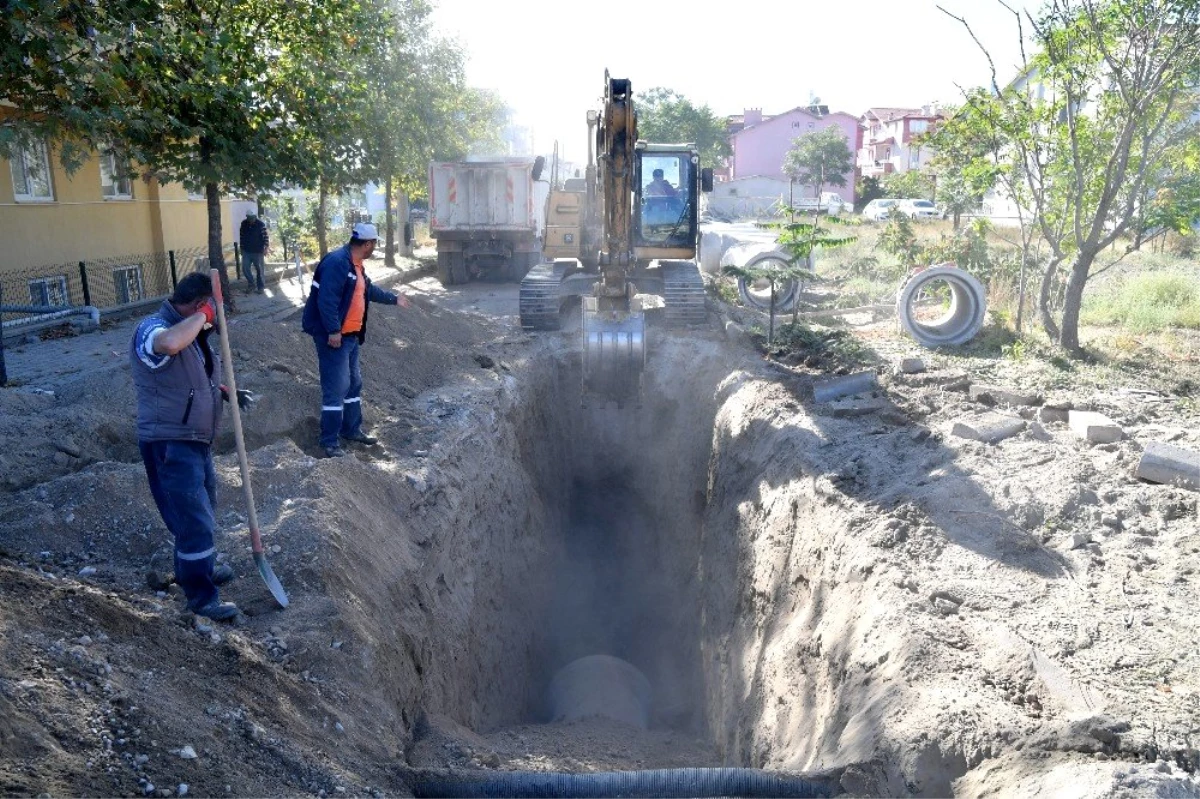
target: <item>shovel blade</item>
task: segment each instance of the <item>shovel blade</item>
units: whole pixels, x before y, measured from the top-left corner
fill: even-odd
[[[273,571],[268,561],[263,553],[254,553],[253,557],[259,572],[271,593],[279,605],[284,608],[288,607],[289,600],[283,587]]]

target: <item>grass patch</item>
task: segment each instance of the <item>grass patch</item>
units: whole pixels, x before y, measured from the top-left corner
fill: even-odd
[[[1200,328],[1200,280],[1194,272],[1186,273],[1180,270],[1164,270],[1143,272],[1120,276],[1096,286],[1094,291],[1085,296],[1081,312],[1081,324],[1119,326],[1135,333],[1163,331],[1169,328]]]

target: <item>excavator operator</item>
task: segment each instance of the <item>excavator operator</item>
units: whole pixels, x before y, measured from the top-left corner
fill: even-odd
[[[653,181],[647,185],[644,192],[646,196],[657,197],[675,197],[678,191],[673,187],[671,183],[664,179],[664,171],[661,169],[654,169],[652,173]]]

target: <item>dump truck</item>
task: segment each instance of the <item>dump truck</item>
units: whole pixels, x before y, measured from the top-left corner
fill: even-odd
[[[540,263],[549,184],[540,178],[545,159],[540,157],[492,157],[448,162],[432,162],[429,166],[429,230],[437,245],[437,276],[444,286],[460,284],[475,279],[520,281],[532,267]]]

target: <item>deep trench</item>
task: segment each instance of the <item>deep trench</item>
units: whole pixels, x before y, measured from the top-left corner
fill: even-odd
[[[548,548],[555,555],[544,604],[531,615],[531,629],[541,644],[530,693],[535,699],[522,721],[551,722],[544,688],[559,669],[579,658],[597,654],[617,657],[635,666],[649,679],[652,688],[651,727],[675,729],[693,734],[702,733],[703,708],[697,705],[703,681],[699,665],[699,618],[695,610],[701,599],[694,579],[706,468],[712,433],[713,408],[683,406],[678,396],[647,393],[641,409],[581,407],[576,368],[557,369],[540,395],[559,398],[536,426],[550,429],[566,439],[547,443],[551,452],[539,452],[536,445],[527,451],[525,467],[538,477],[539,493],[550,519]],[[537,429],[519,435],[536,439]],[[688,424],[678,425],[678,415],[686,416]]]

